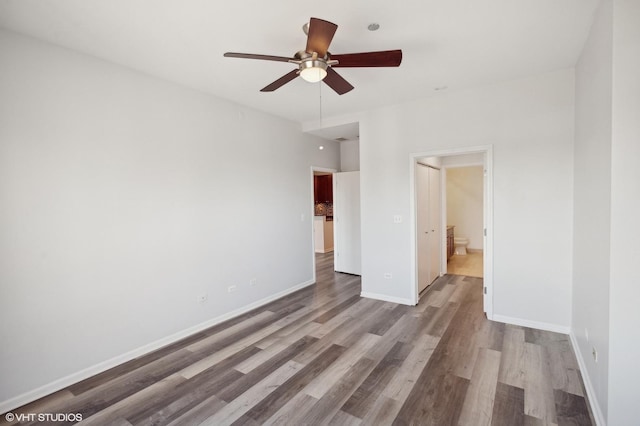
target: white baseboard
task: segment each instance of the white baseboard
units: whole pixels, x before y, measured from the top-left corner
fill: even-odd
[[[512,317],[505,316],[496,314],[493,314],[491,319],[494,321],[510,324],[532,328],[537,329],[565,334],[570,334],[570,327],[554,324],[535,321]]]
[[[588,374],[586,374],[587,370],[585,361],[580,350],[575,334],[571,331],[569,334],[574,353],[575,353],[587,395],[588,401],[597,426],[606,426],[606,422],[603,414],[597,399],[593,385]]]
[[[382,294],[373,293],[369,292],[361,292],[361,297],[364,297],[379,300],[395,303],[413,306],[417,303],[409,299],[395,297]]]
[[[315,283],[315,280],[308,280],[295,286],[222,315],[148,344],[64,377],[22,394],[4,401],[0,402],[0,413],[4,413],[29,403],[74,384],[131,360],[149,353],[196,333],[257,308]]]

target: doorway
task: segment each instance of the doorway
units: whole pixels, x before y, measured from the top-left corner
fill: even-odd
[[[421,280],[421,272],[424,277],[424,265],[425,230],[423,225],[418,223],[420,214],[419,210],[421,202],[424,198],[424,194],[419,195],[418,177],[426,162],[434,168],[440,168],[440,197],[439,220],[435,234],[439,236],[435,249],[439,252],[440,264],[436,269],[439,276],[447,273],[448,246],[447,241],[447,220],[445,186],[446,173],[448,168],[464,165],[481,165],[483,174],[482,210],[483,210],[481,242],[483,256],[482,263],[484,287],[483,292],[483,307],[488,319],[493,319],[493,212],[492,208],[493,192],[492,162],[493,160],[492,145],[483,146],[416,153],[410,155],[411,216],[412,235],[414,239],[411,258],[413,264],[411,271],[415,289],[414,304],[418,303],[421,290],[425,287]]]
[[[317,281],[317,258],[316,253],[326,253],[331,255],[333,248],[333,204],[332,175],[338,170],[312,166],[310,174],[311,198],[310,202],[311,244],[311,254],[312,262],[313,280]]]
[[[455,157],[443,157],[443,196],[445,204],[442,211],[446,213],[447,232],[449,233],[452,246],[447,254],[446,273],[453,275],[458,275],[483,278],[483,222],[484,208],[483,204],[484,180],[484,169],[481,155],[477,155],[475,159],[471,158],[469,162],[465,161],[461,162]],[[450,161],[455,164],[449,166]]]

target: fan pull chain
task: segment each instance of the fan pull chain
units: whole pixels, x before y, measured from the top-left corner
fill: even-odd
[[[318,82],[319,90],[319,118],[320,124],[319,122],[319,127],[322,128],[322,81],[320,81]]]

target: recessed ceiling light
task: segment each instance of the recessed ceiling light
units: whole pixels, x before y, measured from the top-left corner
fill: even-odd
[[[319,150],[323,150],[324,148],[325,147],[321,145],[320,147],[319,145]]]
[[[369,31],[377,31],[380,27],[381,26],[377,23],[373,23],[369,24],[368,27],[367,27]]]

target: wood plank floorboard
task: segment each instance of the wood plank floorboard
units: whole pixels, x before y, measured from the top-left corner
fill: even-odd
[[[249,417],[257,422],[262,423],[268,419],[304,388],[338,358],[343,354],[346,348],[338,345],[332,345],[319,355],[297,374],[267,397],[254,406],[247,412],[245,416]]]
[[[284,350],[275,355],[257,368],[246,374],[236,381],[218,392],[217,394],[219,398],[225,401],[230,402],[237,398],[249,389],[254,384],[270,374],[292,359],[296,355],[318,340],[309,336],[305,336]]]
[[[316,284],[130,361],[12,411],[12,413],[80,413],[87,425],[302,425],[306,424],[347,425],[589,425],[593,422],[575,354],[566,335],[488,321],[482,311],[482,278],[445,274],[425,290],[417,307],[361,298],[360,277],[333,272],[333,253],[316,254]],[[0,424],[37,424],[33,422],[8,423],[2,414]]]
[[[558,421],[558,425],[591,425],[591,420],[588,411],[585,399],[584,397],[565,392],[561,390],[554,390],[555,403]]]
[[[498,381],[496,389],[491,422],[492,426],[502,426],[523,425],[525,421],[524,406],[524,389],[499,382]]]
[[[342,407],[343,411],[361,419],[371,410],[379,394],[375,390],[385,388],[413,347],[409,344],[401,342],[397,342],[367,377],[364,381],[351,395]]]

